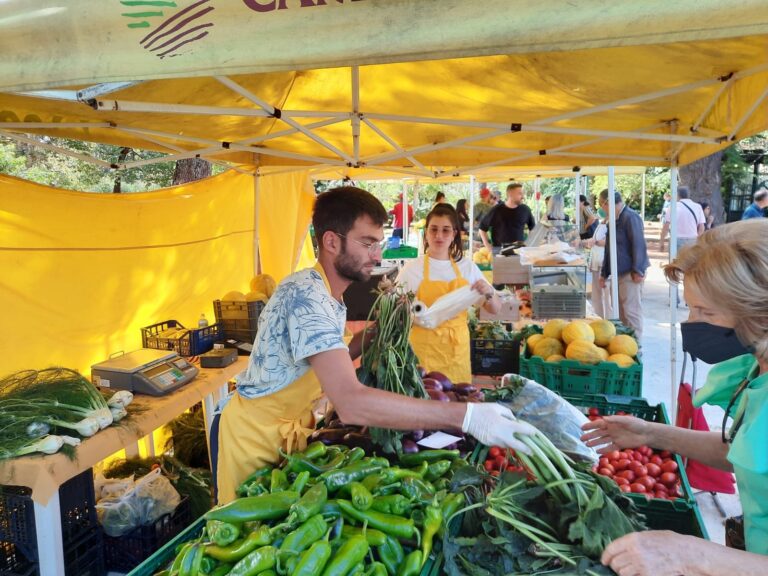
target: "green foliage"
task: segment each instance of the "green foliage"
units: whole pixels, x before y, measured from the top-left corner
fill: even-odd
[[[670,191],[670,181],[669,168],[660,168],[652,167],[646,169],[646,189],[645,216],[646,220],[658,220],[664,203],[663,195]],[[625,203],[639,212],[641,207],[642,185],[642,175],[638,174],[630,175],[616,175],[616,190],[620,192]],[[590,204],[599,193],[608,186],[607,176],[596,176],[590,179]]]

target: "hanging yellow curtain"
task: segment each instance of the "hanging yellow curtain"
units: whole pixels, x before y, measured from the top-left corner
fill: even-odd
[[[272,275],[278,282],[297,269],[297,262],[301,261],[303,267],[310,266],[314,259],[305,249],[308,228],[310,224],[315,195],[314,188],[306,170],[293,173],[259,176],[259,248],[262,272]]]
[[[120,350],[130,351],[141,347],[141,327],[173,318],[187,327],[195,326],[202,312],[213,323],[212,302],[230,290],[247,291],[253,263],[253,177],[230,172],[178,187],[145,193],[117,194],[81,193],[55,189],[6,176],[0,175],[0,301],[3,305],[3,328],[0,332],[1,374],[23,369],[62,365],[88,373],[91,365]]]

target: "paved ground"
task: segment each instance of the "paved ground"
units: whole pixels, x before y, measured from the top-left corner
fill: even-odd
[[[676,396],[682,365],[682,352],[679,326],[676,330],[676,349],[677,365],[674,379],[671,372],[672,358],[670,343],[672,339],[671,328],[672,311],[669,304],[669,287],[663,275],[662,266],[667,262],[668,254],[659,252],[659,243],[660,225],[656,223],[646,223],[646,236],[651,264],[644,290],[643,310],[645,319],[642,345],[644,366],[643,385],[643,394],[650,403],[664,402],[669,409],[670,417],[674,420],[675,409],[671,399]],[[723,518],[715,506],[713,499],[709,494],[705,493],[697,496],[711,540],[723,543]],[[718,499],[727,515],[740,514],[740,505],[737,496],[718,495]],[[723,412],[720,408],[707,406],[704,411],[711,429],[718,431],[721,427]],[[697,386],[703,386],[709,367],[699,361],[697,369]],[[677,310],[677,323],[685,321],[688,315],[688,310],[680,306]],[[689,362],[686,381],[691,382],[691,371]]]

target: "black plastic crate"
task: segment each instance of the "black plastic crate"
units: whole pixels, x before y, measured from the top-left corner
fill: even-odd
[[[64,563],[66,576],[103,576],[105,571],[103,537],[101,529],[97,525],[75,540],[64,544]]]
[[[0,576],[9,576],[33,574],[37,572],[38,555],[34,505],[29,487],[2,486],[0,490]],[[76,552],[82,541],[93,537],[94,531],[99,532],[96,513],[92,470],[89,468],[61,485],[59,489],[60,517],[66,566],[70,565],[66,558],[70,550]],[[99,557],[103,569],[103,558],[100,535],[96,534],[99,539]],[[77,562],[79,557],[70,557],[71,562]],[[80,574],[76,571],[71,574]],[[91,574],[87,571],[82,574]]]
[[[148,558],[193,522],[189,498],[184,496],[174,511],[164,515],[151,525],[138,527],[124,536],[114,537],[104,534],[104,555],[107,569],[120,572],[128,572],[136,567]]]
[[[211,350],[215,341],[219,339],[219,326],[215,324],[204,328],[190,329],[180,338],[163,337],[162,333],[169,329],[176,328],[185,329],[181,323],[175,320],[168,320],[141,329],[142,335],[142,347],[147,348],[165,350],[172,350],[183,356],[196,356]]]
[[[33,561],[37,560],[37,548],[35,526],[34,509],[31,498],[31,488],[16,486],[3,486],[0,490],[0,543],[13,545],[13,551],[4,546],[0,551],[0,567],[5,568],[6,564],[11,565],[15,563],[11,558],[4,562],[4,555],[13,556],[20,554]]]
[[[215,300],[213,304],[216,321],[220,328],[219,339],[233,339],[241,342],[254,343],[258,327],[258,320],[266,304],[261,301],[229,301]]]
[[[510,373],[519,373],[520,359],[520,339],[509,340],[471,339],[471,370],[473,375],[486,375],[495,376]]]
[[[0,541],[0,576],[37,576],[38,572],[38,566],[36,562],[30,561],[28,556],[22,552],[19,546],[7,541]]]

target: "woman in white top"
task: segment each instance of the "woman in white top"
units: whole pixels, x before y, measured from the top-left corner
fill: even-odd
[[[427,216],[425,230],[425,255],[411,261],[403,268],[398,277],[398,282],[408,290],[415,293],[417,299],[430,306],[440,297],[467,284],[485,297],[484,307],[491,313],[497,313],[501,307],[500,299],[477,266],[469,259],[464,259],[457,212],[448,204],[437,204]],[[422,367],[429,371],[440,371],[455,383],[471,382],[470,343],[467,312],[463,312],[434,329],[413,326],[411,333],[411,343]]]
[[[583,245],[591,248],[589,268],[592,274],[592,305],[596,314],[604,319],[608,319],[612,315],[611,302],[611,293],[609,283],[603,289],[600,284],[600,275],[604,257],[607,232],[608,232],[607,220],[605,218],[599,221],[592,238],[582,241]],[[603,213],[602,208],[599,212]]]

